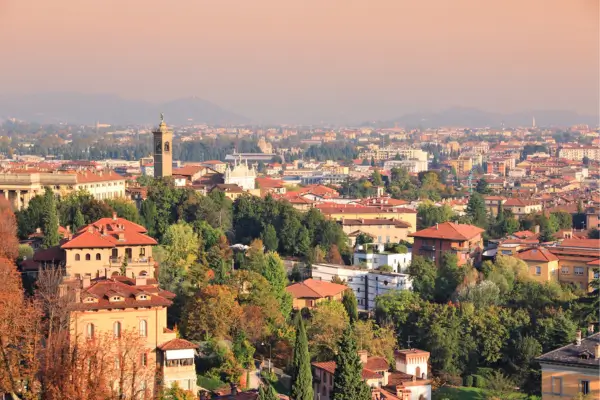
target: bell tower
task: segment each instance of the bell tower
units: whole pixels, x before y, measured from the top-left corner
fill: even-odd
[[[154,178],[161,178],[173,175],[172,174],[172,144],[173,132],[168,129],[164,121],[164,116],[161,112],[161,121],[159,127],[153,132],[154,146]]]

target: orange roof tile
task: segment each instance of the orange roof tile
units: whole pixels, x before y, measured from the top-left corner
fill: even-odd
[[[545,248],[541,247],[537,248],[528,249],[524,251],[517,254],[516,257],[525,261],[537,261],[546,262],[557,261],[559,257],[557,257]]]
[[[484,230],[475,226],[466,224],[458,224],[450,222],[445,222],[408,235],[409,237],[430,238],[453,240],[469,240],[481,234]]]
[[[170,350],[189,349],[194,349],[199,347],[195,344],[184,339],[179,338],[175,338],[177,339],[174,339],[157,346],[160,349],[164,351]]]
[[[286,289],[294,298],[321,298],[338,295],[348,289],[347,286],[330,282],[316,280],[309,278],[302,282],[300,282],[287,286]]]

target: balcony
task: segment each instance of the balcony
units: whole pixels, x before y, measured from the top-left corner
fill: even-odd
[[[105,267],[113,268],[120,267],[126,262],[128,267],[143,266],[151,266],[155,263],[152,257],[141,256],[136,258],[126,257],[113,257],[109,258],[109,263]]]

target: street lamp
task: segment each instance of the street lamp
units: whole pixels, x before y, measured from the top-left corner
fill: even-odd
[[[272,345],[269,343],[262,342],[261,345],[264,346],[268,345],[269,347],[269,373],[271,373],[271,367],[272,349]]]

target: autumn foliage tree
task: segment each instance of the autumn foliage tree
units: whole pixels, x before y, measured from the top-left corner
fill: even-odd
[[[11,260],[15,260],[18,256],[18,247],[19,245],[17,235],[17,224],[15,216],[11,209],[9,202],[5,198],[0,198],[0,257]]]
[[[194,340],[203,340],[210,337],[223,338],[228,337],[232,328],[237,325],[242,314],[242,309],[236,299],[236,294],[230,287],[222,285],[209,285],[203,288],[200,288],[194,298],[189,301],[186,308],[184,318],[184,330],[187,338]]]

